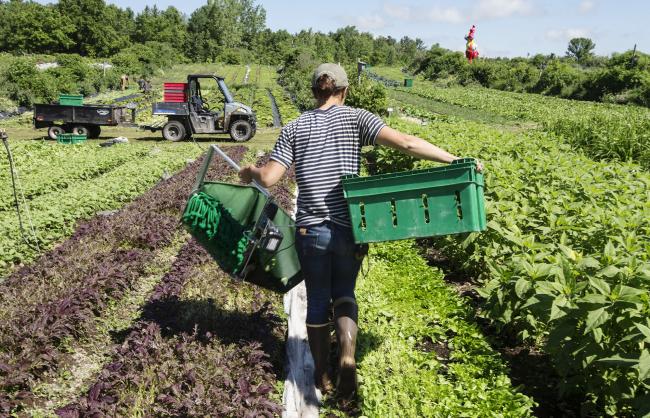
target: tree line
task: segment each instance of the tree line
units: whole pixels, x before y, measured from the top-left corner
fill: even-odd
[[[0,52],[40,54],[73,53],[91,57],[109,57],[132,46],[149,42],[166,43],[179,54],[193,61],[234,63],[257,62],[265,64],[279,64],[296,48],[311,48],[324,58],[344,62],[360,59],[391,65],[410,62],[417,53],[425,51],[423,40],[404,37],[399,40],[389,37],[375,37],[350,26],[326,34],[306,29],[294,35],[284,30],[273,31],[266,27],[266,10],[252,0],[210,0],[187,16],[174,7],[161,10],[156,6],[146,7],[139,13],[107,4],[102,0],[60,0],[55,4],[41,4],[33,1],[12,0],[0,2]]]
[[[352,65],[359,59],[374,65],[400,65],[414,74],[420,74],[442,84],[478,85],[503,90],[538,93],[574,99],[629,103],[650,106],[650,56],[634,50],[604,58],[593,55],[594,42],[585,38],[575,38],[569,43],[565,57],[539,54],[525,58],[482,58],[469,65],[463,54],[434,45],[427,49],[421,39],[374,36],[349,25],[329,33],[307,30],[292,34],[284,30],[273,31],[266,26],[266,10],[252,0],[210,0],[187,16],[174,7],[163,9],[147,6],[139,13],[107,4],[102,0],[60,0],[55,4],[42,4],[31,1],[16,0],[0,1],[0,52],[16,55],[27,54],[45,54],[67,64],[68,69],[52,70],[42,76],[42,81],[28,80],[36,75],[24,65],[12,84],[0,89],[13,90],[9,97],[20,103],[29,103],[33,97],[50,97],[53,90],[79,85],[80,93],[98,91],[115,83],[117,71],[138,76],[152,74],[156,68],[169,66],[179,62],[222,62],[228,64],[256,63],[283,66],[290,72],[303,73],[308,66],[318,62],[333,61]],[[72,56],[83,56],[86,61],[110,61],[115,67],[107,81],[106,75],[87,77],[81,67],[75,64]],[[20,92],[29,83],[29,91],[48,91],[48,95]],[[55,86],[49,86],[50,77],[58,80]],[[0,79],[12,78],[11,74],[0,75]],[[283,76],[286,84],[291,84],[289,77]]]
[[[485,87],[508,91],[536,93],[572,99],[609,102],[622,104],[631,103],[650,107],[650,55],[634,50],[613,54],[609,57],[597,56],[593,54],[594,42],[587,38],[575,38],[569,42],[565,56],[537,54],[530,57],[480,59],[469,64],[462,53],[448,50],[435,44],[422,55],[414,59],[408,66],[412,73],[422,74],[426,78],[441,84],[479,85]]]

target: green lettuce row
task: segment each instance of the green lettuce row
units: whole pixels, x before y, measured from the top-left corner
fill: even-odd
[[[119,166],[146,155],[151,147],[136,143],[125,146],[116,146],[108,148],[101,148],[94,144],[62,145],[55,142],[37,141],[16,141],[11,144],[11,148],[15,166],[18,173],[19,186],[28,202],[34,197],[72,186],[80,181],[89,179],[110,171]],[[14,201],[9,164],[7,158],[0,160],[0,210],[14,210]]]
[[[183,167],[188,159],[196,157],[201,151],[192,144],[173,144],[179,146],[158,148],[153,146],[147,155],[99,176],[57,191],[36,197],[30,203],[31,216],[35,227],[41,252],[51,249],[54,244],[72,233],[78,220],[91,217],[97,212],[119,208],[148,189],[158,181],[164,173],[171,173]],[[0,221],[0,272],[6,272],[14,265],[29,262],[39,255],[35,249],[25,243],[21,235],[17,218],[13,216],[5,216]]]
[[[534,402],[512,386],[499,355],[493,351],[471,319],[473,314],[461,297],[445,283],[441,272],[428,266],[411,240],[373,245],[370,255],[371,266],[368,274],[360,276],[356,293],[360,308],[360,318],[357,354],[360,385],[360,407],[363,416],[387,416],[430,417],[453,416],[530,417]]]

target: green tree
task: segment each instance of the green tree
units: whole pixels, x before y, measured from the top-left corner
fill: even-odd
[[[535,91],[543,94],[570,97],[574,94],[581,83],[583,76],[582,72],[568,64],[556,59],[549,62],[545,69],[541,73],[539,80],[534,88]]]
[[[336,44],[335,56],[334,57],[335,61],[346,63],[351,63],[356,62],[358,58],[363,61],[368,61],[373,48],[373,38],[371,34],[367,33],[361,33],[353,26],[348,26],[339,29],[331,35]]]
[[[207,4],[193,12],[188,23],[188,39],[186,51],[188,56],[196,60],[208,60],[213,61],[218,59],[219,55],[230,49],[245,47],[250,47],[254,42],[255,37],[264,29],[266,12],[261,6],[253,6],[252,0],[209,0]]]
[[[130,45],[131,30],[134,26],[132,20],[132,11],[119,9],[115,6],[106,6],[104,0],[59,0],[57,7],[60,13],[71,21],[75,29],[71,36],[75,42],[69,51],[85,55],[106,57]]]
[[[175,8],[171,6],[163,11],[159,10],[155,5],[151,8],[146,6],[144,10],[135,17],[135,29],[133,35],[133,41],[139,43],[145,43],[149,41],[153,41],[167,43],[179,50],[183,49],[187,40],[187,26],[181,13]]]
[[[420,38],[412,39],[407,36],[403,36],[400,40],[396,47],[398,55],[398,59],[401,63],[405,64],[409,64],[416,60],[419,57],[423,56],[426,51],[424,43]]]
[[[274,32],[268,28],[258,34],[252,48],[254,55],[259,62],[267,64],[276,65],[283,63],[285,59],[294,49],[294,38],[290,33],[285,30],[279,30]]]
[[[595,47],[595,43],[589,38],[580,37],[578,38],[574,38],[570,40],[568,46],[566,54],[569,57],[575,58],[577,62],[582,63],[586,63],[589,58],[593,57],[593,52],[592,52]]]
[[[391,37],[384,37],[380,36],[373,40],[373,50],[370,59],[370,63],[374,65],[394,65],[397,59],[396,43],[397,43],[395,39]]]
[[[2,36],[0,40],[0,51],[4,51],[16,53],[49,53],[65,51],[73,45],[72,35],[75,29],[70,19],[60,14],[56,7],[49,5],[43,5],[30,1],[13,0],[6,3],[0,2],[0,32]]]

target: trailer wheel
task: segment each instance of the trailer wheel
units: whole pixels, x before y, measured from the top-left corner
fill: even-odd
[[[177,121],[170,121],[163,127],[162,134],[164,139],[175,142],[184,139],[186,135],[186,131],[184,126],[181,122]]]
[[[100,137],[101,133],[101,127],[99,126],[94,125],[88,127],[89,133],[88,138],[92,139],[96,139]]]
[[[85,135],[86,137],[90,137],[90,133],[88,127],[87,127],[83,125],[78,125],[73,127],[72,133],[76,135]]]
[[[65,133],[65,130],[60,126],[50,126],[48,130],[48,137],[53,140],[57,140],[58,135]]]
[[[232,123],[230,129],[230,136],[234,141],[239,142],[244,142],[249,140],[253,135],[253,130],[251,125],[249,121],[243,119],[239,119]]]

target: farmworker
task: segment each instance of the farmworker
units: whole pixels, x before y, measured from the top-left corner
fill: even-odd
[[[124,74],[120,77],[120,86],[122,91],[124,91],[127,87],[128,89],[129,79],[128,75]]]
[[[362,261],[368,250],[367,245],[355,245],[348,209],[343,193],[340,177],[346,174],[359,174],[361,147],[368,145],[382,145],[391,147],[415,157],[441,162],[449,163],[458,158],[422,139],[402,133],[389,127],[377,116],[366,110],[344,106],[349,84],[347,74],[341,66],[328,62],[317,67],[312,76],[312,91],[317,103],[316,108],[305,112],[283,128],[266,165],[258,168],[252,165],[242,168],[238,175],[247,184],[253,180],[267,188],[277,183],[290,167],[294,165],[298,191],[296,218],[296,247],[307,289],[307,316],[306,321],[309,345],[315,364],[314,378],[317,387],[324,393],[332,390],[328,361],[330,348],[329,309],[333,309],[334,326],[339,344],[339,370],[337,388],[339,395],[350,398],[357,390],[355,354],[358,310],[354,291],[356,280]]]

